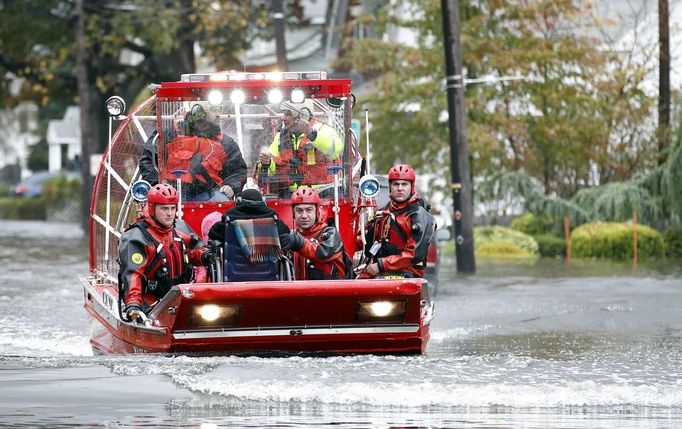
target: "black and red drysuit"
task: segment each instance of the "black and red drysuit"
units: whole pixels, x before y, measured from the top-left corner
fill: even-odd
[[[119,279],[125,298],[125,305],[137,304],[145,309],[155,301],[162,298],[175,285],[192,281],[192,264],[202,265],[202,256],[208,250],[204,247],[194,247],[196,238],[177,230],[172,226],[167,228],[158,223],[152,216],[147,215],[140,219],[135,221],[121,237],[119,243]]]
[[[416,191],[407,200],[401,203],[392,201],[373,218],[368,225],[366,236],[365,256],[369,259],[369,263],[377,263],[379,270],[379,275],[399,275],[407,277],[423,277],[426,264],[428,248],[434,234],[435,224],[433,218],[424,206],[424,203]],[[359,278],[367,278],[372,277],[364,271]]]

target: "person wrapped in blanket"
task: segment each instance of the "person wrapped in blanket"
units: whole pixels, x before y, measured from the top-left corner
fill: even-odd
[[[267,206],[263,199],[262,195],[258,189],[245,189],[237,196],[235,206],[225,212],[220,220],[212,226],[209,232],[209,239],[224,242],[226,223],[229,221],[253,219],[274,218],[277,226],[277,230],[282,251],[287,253],[291,248],[290,228],[284,222],[280,220],[275,211],[271,208]]]

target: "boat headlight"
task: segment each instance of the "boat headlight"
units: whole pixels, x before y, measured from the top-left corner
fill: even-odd
[[[225,305],[205,304],[203,305],[195,305],[190,307],[190,312],[189,325],[192,327],[216,327],[237,326],[239,322],[240,310],[240,305]]]
[[[406,309],[406,301],[374,301],[372,302],[359,302],[357,309],[357,320],[360,322],[391,322],[402,321],[405,319]]]

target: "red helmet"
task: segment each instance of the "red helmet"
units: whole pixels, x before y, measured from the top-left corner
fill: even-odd
[[[404,180],[412,182],[414,184],[416,177],[415,171],[407,164],[399,164],[394,166],[389,170],[388,175],[388,181],[397,180]]]
[[[299,204],[313,204],[319,206],[320,202],[320,198],[318,194],[314,189],[310,188],[299,188],[292,194],[291,201],[292,206]]]
[[[157,204],[178,204],[179,198],[176,190],[171,186],[167,184],[156,184],[149,189],[147,196],[147,201],[150,211],[150,215],[154,216],[155,206]]]

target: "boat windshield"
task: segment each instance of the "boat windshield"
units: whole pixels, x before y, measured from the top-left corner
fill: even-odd
[[[230,98],[209,94],[206,100],[183,100],[157,99],[157,118],[160,130],[158,139],[160,179],[181,185],[183,201],[226,201],[232,192],[239,193],[245,185],[258,187],[266,198],[287,198],[299,187],[306,186],[316,188],[322,197],[333,197],[335,174],[341,199],[348,196],[350,169],[355,161],[355,139],[347,135],[350,122],[350,100],[337,98],[338,103],[331,103],[326,99],[304,99],[299,103],[284,101],[272,103],[265,96],[244,101],[236,99],[233,91]]]

